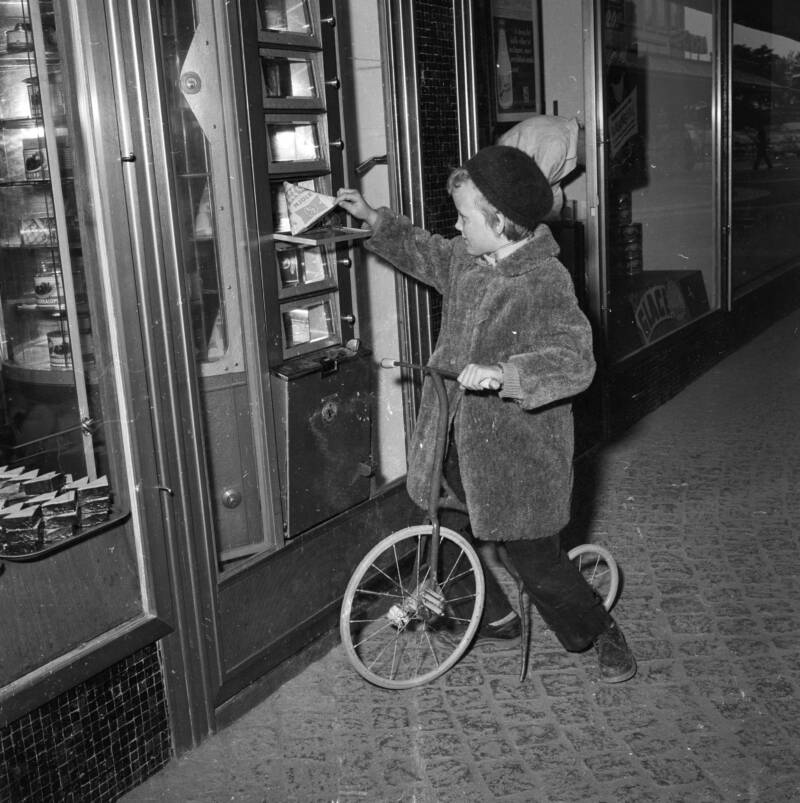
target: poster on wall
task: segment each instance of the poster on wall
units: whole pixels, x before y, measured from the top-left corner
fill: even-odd
[[[495,61],[495,93],[496,115],[498,122],[514,122],[522,120],[536,113],[541,113],[539,23],[539,0],[492,0],[492,18]]]

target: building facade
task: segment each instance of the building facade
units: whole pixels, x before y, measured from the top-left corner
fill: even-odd
[[[575,406],[580,449],[589,449],[631,425],[761,328],[798,305],[800,254],[793,223],[800,198],[800,107],[796,88],[800,29],[786,3],[736,0],[357,0],[241,0],[3,0],[0,4],[0,196],[2,427],[0,438],[0,603],[4,622],[0,660],[0,797],[14,800],[113,799],[262,699],[331,638],[349,572],[379,536],[421,519],[404,492],[405,444],[414,422],[418,387],[379,367],[383,356],[424,362],[437,335],[438,297],[364,253],[362,232],[334,208],[307,229],[297,225],[297,209],[357,185],[373,205],[389,205],[436,233],[453,236],[454,213],[444,185],[450,168],[524,120],[543,114],[577,120],[586,137],[580,166],[564,180],[565,208],[552,226],[596,334],[598,379]]]

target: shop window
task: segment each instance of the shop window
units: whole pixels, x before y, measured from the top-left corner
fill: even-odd
[[[732,109],[732,195],[731,264],[734,295],[742,295],[775,274],[796,266],[800,260],[800,229],[797,224],[800,201],[800,185],[796,178],[800,168],[800,35],[794,10],[779,12],[784,3],[734,0],[732,7],[733,28],[731,105]]]
[[[696,8],[697,4],[655,0],[605,0],[602,39],[605,128],[608,139],[606,158],[606,248],[608,331],[612,356],[620,359],[650,345],[718,307],[720,270],[715,229],[716,180],[712,152],[712,14]]]

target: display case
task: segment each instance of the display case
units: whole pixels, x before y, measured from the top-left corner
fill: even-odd
[[[101,94],[89,88],[97,74],[80,61],[75,42],[96,44],[95,56],[102,61],[103,40],[89,34],[80,21],[62,13],[66,4],[49,0],[0,2],[0,608],[3,612],[2,657],[0,661],[0,720],[4,724],[48,700],[123,653],[118,640],[124,630],[125,648],[151,640],[152,598],[144,599],[143,558],[138,539],[144,510],[137,507],[134,472],[141,483],[143,461],[133,459],[133,442],[147,443],[147,424],[137,431],[140,441],[125,428],[147,417],[123,412],[132,401],[122,370],[132,371],[139,354],[138,299],[130,290],[122,295],[130,301],[125,312],[111,313],[119,286],[131,277],[126,247],[108,248],[108,220],[123,204],[118,185],[102,186],[88,174],[110,162],[118,177],[124,168],[109,120],[99,123],[104,139],[94,139],[96,117],[88,111]],[[128,324],[123,342],[114,326],[129,312]],[[123,239],[129,232],[126,218],[116,229]],[[149,440],[144,461],[156,451]],[[162,522],[157,513],[151,533]],[[155,630],[167,632],[160,620]]]
[[[73,168],[71,127],[65,100],[67,94],[52,2],[20,2],[0,4],[0,363],[2,378],[2,428],[0,432],[0,460],[9,464],[94,477],[104,469],[101,440],[92,424],[99,418],[96,397],[95,355],[91,316],[87,300]]]

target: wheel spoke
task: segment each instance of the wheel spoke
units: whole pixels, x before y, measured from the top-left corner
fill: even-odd
[[[435,667],[439,667],[440,663],[436,649],[434,644],[430,636],[430,632],[426,627],[423,632],[424,633],[424,637],[428,645],[430,652],[433,657]]]

